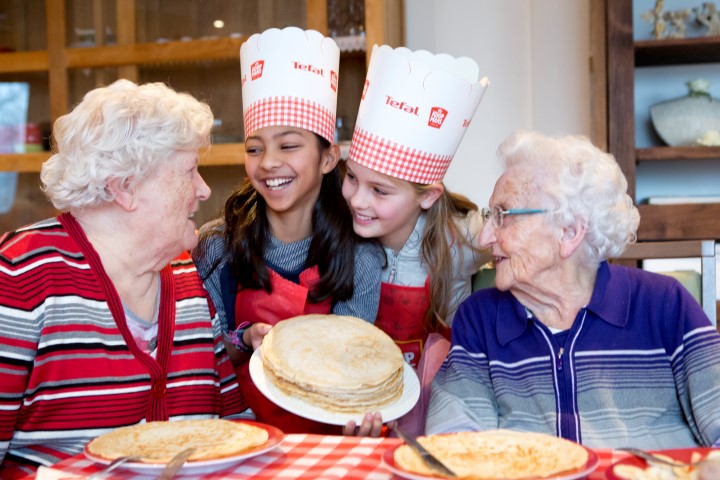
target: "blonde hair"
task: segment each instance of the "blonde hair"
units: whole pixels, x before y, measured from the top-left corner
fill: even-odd
[[[426,225],[421,244],[421,251],[422,259],[431,273],[430,278],[430,302],[424,318],[424,325],[429,332],[438,331],[443,327],[447,327],[445,320],[450,312],[451,306],[454,271],[452,252],[453,245],[459,251],[466,247],[474,248],[468,238],[459,230],[456,220],[467,216],[470,212],[479,210],[477,205],[464,196],[444,189],[442,193],[426,213]],[[417,196],[421,194],[432,186],[413,183]]]

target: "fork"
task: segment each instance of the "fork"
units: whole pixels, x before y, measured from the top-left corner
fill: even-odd
[[[198,447],[191,447],[181,451],[172,457],[160,473],[156,480],[171,480],[175,475],[183,466],[190,457],[194,454]]]
[[[660,463],[675,467],[689,467],[696,466],[704,462],[704,458],[697,460],[698,461],[684,462],[668,458],[644,450],[628,447],[624,447],[622,448],[617,448],[617,450],[626,452],[650,462]]]
[[[103,469],[90,475],[86,477],[86,480],[98,480],[103,478],[109,474],[113,470],[126,462],[136,460],[141,457],[135,456],[125,456],[123,457],[119,457],[115,459]]]

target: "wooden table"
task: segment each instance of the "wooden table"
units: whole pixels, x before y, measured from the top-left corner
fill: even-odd
[[[371,438],[291,434],[285,436],[284,440],[275,450],[247,460],[228,469],[199,477],[191,478],[214,479],[243,479],[247,478],[287,480],[301,478],[328,480],[346,479],[355,480],[397,480],[402,478],[394,475],[382,462],[382,454],[389,448],[402,443],[398,438]],[[81,454],[56,464],[54,468],[70,474],[87,475],[101,469]],[[605,471],[611,464],[628,454],[607,449],[593,450],[598,454],[600,461],[599,468],[587,478],[591,480],[605,480]],[[118,469],[112,472],[111,478],[141,480],[149,477]],[[192,477],[178,477],[179,479]]]

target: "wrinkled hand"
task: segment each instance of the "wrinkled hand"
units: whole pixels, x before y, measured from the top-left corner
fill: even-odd
[[[270,324],[264,323],[254,323],[243,332],[243,342],[248,345],[252,346],[254,351],[259,348],[265,335],[269,332],[272,327]]]
[[[343,428],[343,435],[350,436],[379,437],[381,433],[383,424],[382,415],[378,412],[373,413],[366,413],[359,427],[354,420],[349,421]],[[396,422],[390,422],[394,424]]]

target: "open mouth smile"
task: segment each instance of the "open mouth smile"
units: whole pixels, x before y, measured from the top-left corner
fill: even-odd
[[[293,180],[292,178],[288,177],[278,178],[268,179],[264,181],[265,185],[267,186],[269,190],[274,191],[280,190],[288,186]]]

